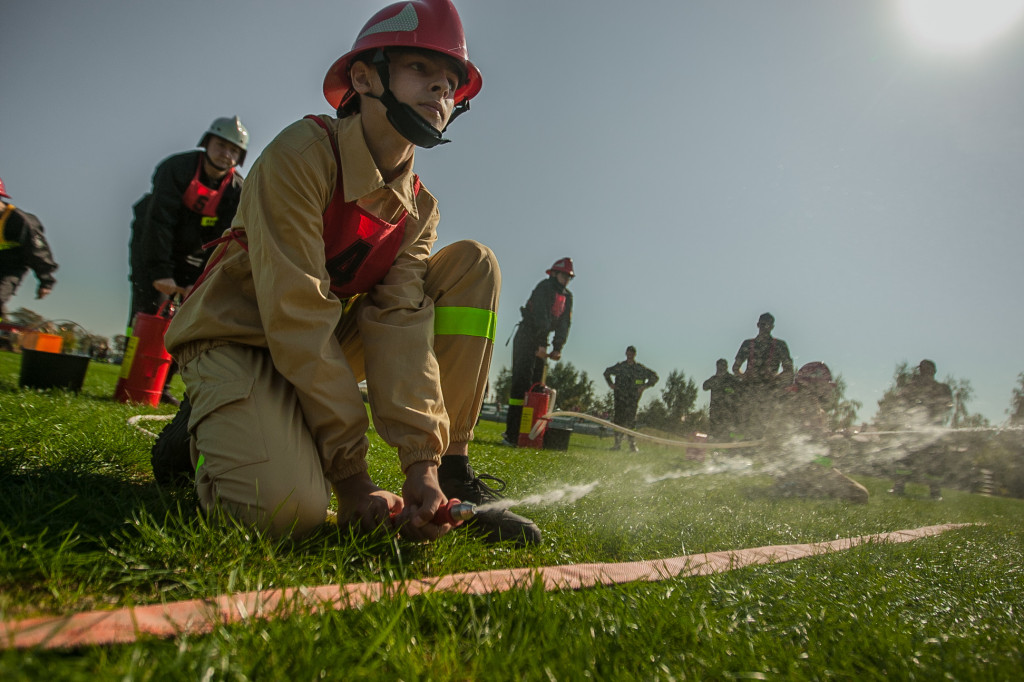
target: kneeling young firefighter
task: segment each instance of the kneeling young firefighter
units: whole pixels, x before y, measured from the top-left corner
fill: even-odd
[[[166,344],[180,363],[192,409],[190,425],[198,497],[205,510],[215,506],[276,535],[304,535],[325,521],[332,491],[338,500],[338,519],[369,530],[387,524],[411,539],[437,539],[453,526],[432,521],[449,497],[479,504],[497,499],[470,467],[468,452],[490,365],[501,275],[492,250],[475,241],[459,241],[433,253],[439,219],[437,202],[413,171],[415,148],[444,144],[443,131],[481,89],[481,74],[468,58],[461,21],[450,0],[411,0],[384,7],[363,27],[352,48],[328,69],[323,92],[338,116],[308,116],[283,129],[252,165],[233,225],[211,257],[208,268],[171,323]],[[367,472],[368,420],[358,383],[365,378],[376,433],[397,451],[405,479],[400,496],[376,486]],[[532,521],[502,509],[480,511],[468,526],[491,540],[538,543],[541,533]]]
[[[545,273],[549,276],[536,285],[526,305],[521,308],[522,317],[514,338],[508,413],[505,432],[502,437],[505,444],[517,447],[526,392],[535,384],[544,382],[547,359],[558,361],[561,357],[561,351],[567,340],[571,324],[573,297],[567,286],[575,275],[572,259],[567,257],[557,260]],[[549,337],[553,331],[552,350],[548,351]]]
[[[868,503],[869,493],[866,488],[836,468],[830,443],[832,434],[829,428],[826,410],[836,389],[829,367],[823,362],[816,361],[804,364],[796,374],[794,382],[786,390],[781,410],[767,433],[767,438],[778,446],[791,452],[795,447],[802,458],[788,461],[783,456],[775,463],[779,471],[775,481],[775,490],[779,495],[787,497],[832,498],[860,504]]]

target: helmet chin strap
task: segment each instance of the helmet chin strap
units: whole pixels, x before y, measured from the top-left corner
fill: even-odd
[[[216,163],[209,154],[208,150],[204,149],[204,156],[205,162],[217,170],[225,173],[231,171],[233,166],[224,167]]]
[[[441,136],[447,128],[439,131],[431,125],[410,106],[397,100],[390,88],[390,75],[387,58],[383,50],[378,50],[371,61],[376,68],[383,87],[383,93],[379,96],[367,93],[367,96],[377,99],[385,106],[388,120],[400,134],[415,145],[428,149],[451,141]],[[465,100],[455,107],[449,120],[449,125],[456,117],[469,109],[469,100]]]
[[[207,162],[211,166],[219,171],[226,172],[231,168],[230,166],[226,167],[219,165],[213,161],[209,154],[205,154],[205,158]]]

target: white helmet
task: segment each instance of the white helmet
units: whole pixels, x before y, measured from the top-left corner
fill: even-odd
[[[244,162],[249,136],[248,132],[238,117],[235,116],[231,118],[223,117],[214,120],[199,142],[198,147],[206,148],[210,136],[213,135],[238,146],[242,151],[238,163],[240,167]]]

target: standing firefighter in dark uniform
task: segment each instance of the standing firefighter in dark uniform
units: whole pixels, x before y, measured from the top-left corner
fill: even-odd
[[[758,333],[755,337],[744,341],[737,352],[732,369],[733,374],[741,379],[740,406],[740,426],[753,436],[760,436],[777,405],[785,387],[793,383],[794,375],[793,362],[786,342],[771,335],[774,325],[774,317],[769,313],[763,313],[757,321]],[[745,363],[746,369],[740,372]]]
[[[710,434],[714,439],[725,440],[729,438],[735,426],[736,419],[737,397],[739,389],[739,379],[728,372],[728,360],[721,358],[716,361],[716,373],[705,381],[702,386],[704,391],[710,391],[709,412]]]
[[[942,500],[940,480],[945,468],[947,447],[942,441],[939,431],[944,427],[954,405],[952,390],[948,384],[935,380],[937,367],[933,361],[924,358],[910,380],[898,391],[899,411],[902,426],[909,431],[921,431],[922,442],[908,445],[908,455],[898,461],[895,481],[890,493],[901,496],[905,494],[906,482],[917,482],[928,485],[931,499]]]
[[[517,446],[525,395],[535,383],[543,382],[547,359],[559,360],[570,329],[573,299],[572,293],[565,287],[574,276],[573,261],[567,257],[558,260],[545,272],[549,277],[537,284],[525,306],[521,308],[522,318],[514,338],[509,404],[506,429],[503,439],[506,444]],[[551,342],[552,350],[548,351],[548,337],[552,331],[554,336]]]
[[[604,370],[604,378],[614,394],[614,424],[635,430],[638,405],[643,391],[655,385],[660,380],[656,373],[635,360],[636,348],[631,345],[626,348],[626,359]],[[621,447],[622,433],[615,431],[615,441],[612,450],[619,450]],[[633,436],[628,435],[630,447],[633,452],[639,452]]]
[[[35,215],[20,210],[11,203],[2,180],[0,180],[0,322],[7,315],[6,304],[15,294],[23,279],[30,269],[35,273],[38,283],[36,298],[40,299],[49,294],[56,282],[53,273],[58,267],[54,260],[41,223]]]
[[[219,237],[230,225],[238,207],[243,178],[236,168],[244,163],[249,134],[238,118],[216,118],[197,144],[202,149],[173,155],[161,162],[154,171],[151,192],[142,197],[133,207],[134,216],[130,245],[130,275],[132,293],[127,336],[131,336],[136,313],[155,314],[164,300],[177,295],[186,296],[205,267],[209,255],[202,246]],[[178,402],[166,389],[175,370],[173,366],[167,377],[161,401],[174,404]]]

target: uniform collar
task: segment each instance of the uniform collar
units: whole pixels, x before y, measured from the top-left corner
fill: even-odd
[[[413,172],[413,159],[410,159],[402,173],[389,183],[385,183],[370,153],[363,134],[360,115],[356,114],[339,120],[338,133],[339,150],[344,162],[343,184],[345,202],[353,202],[383,188],[390,190],[410,215],[415,219],[419,218],[415,189],[416,176]]]

